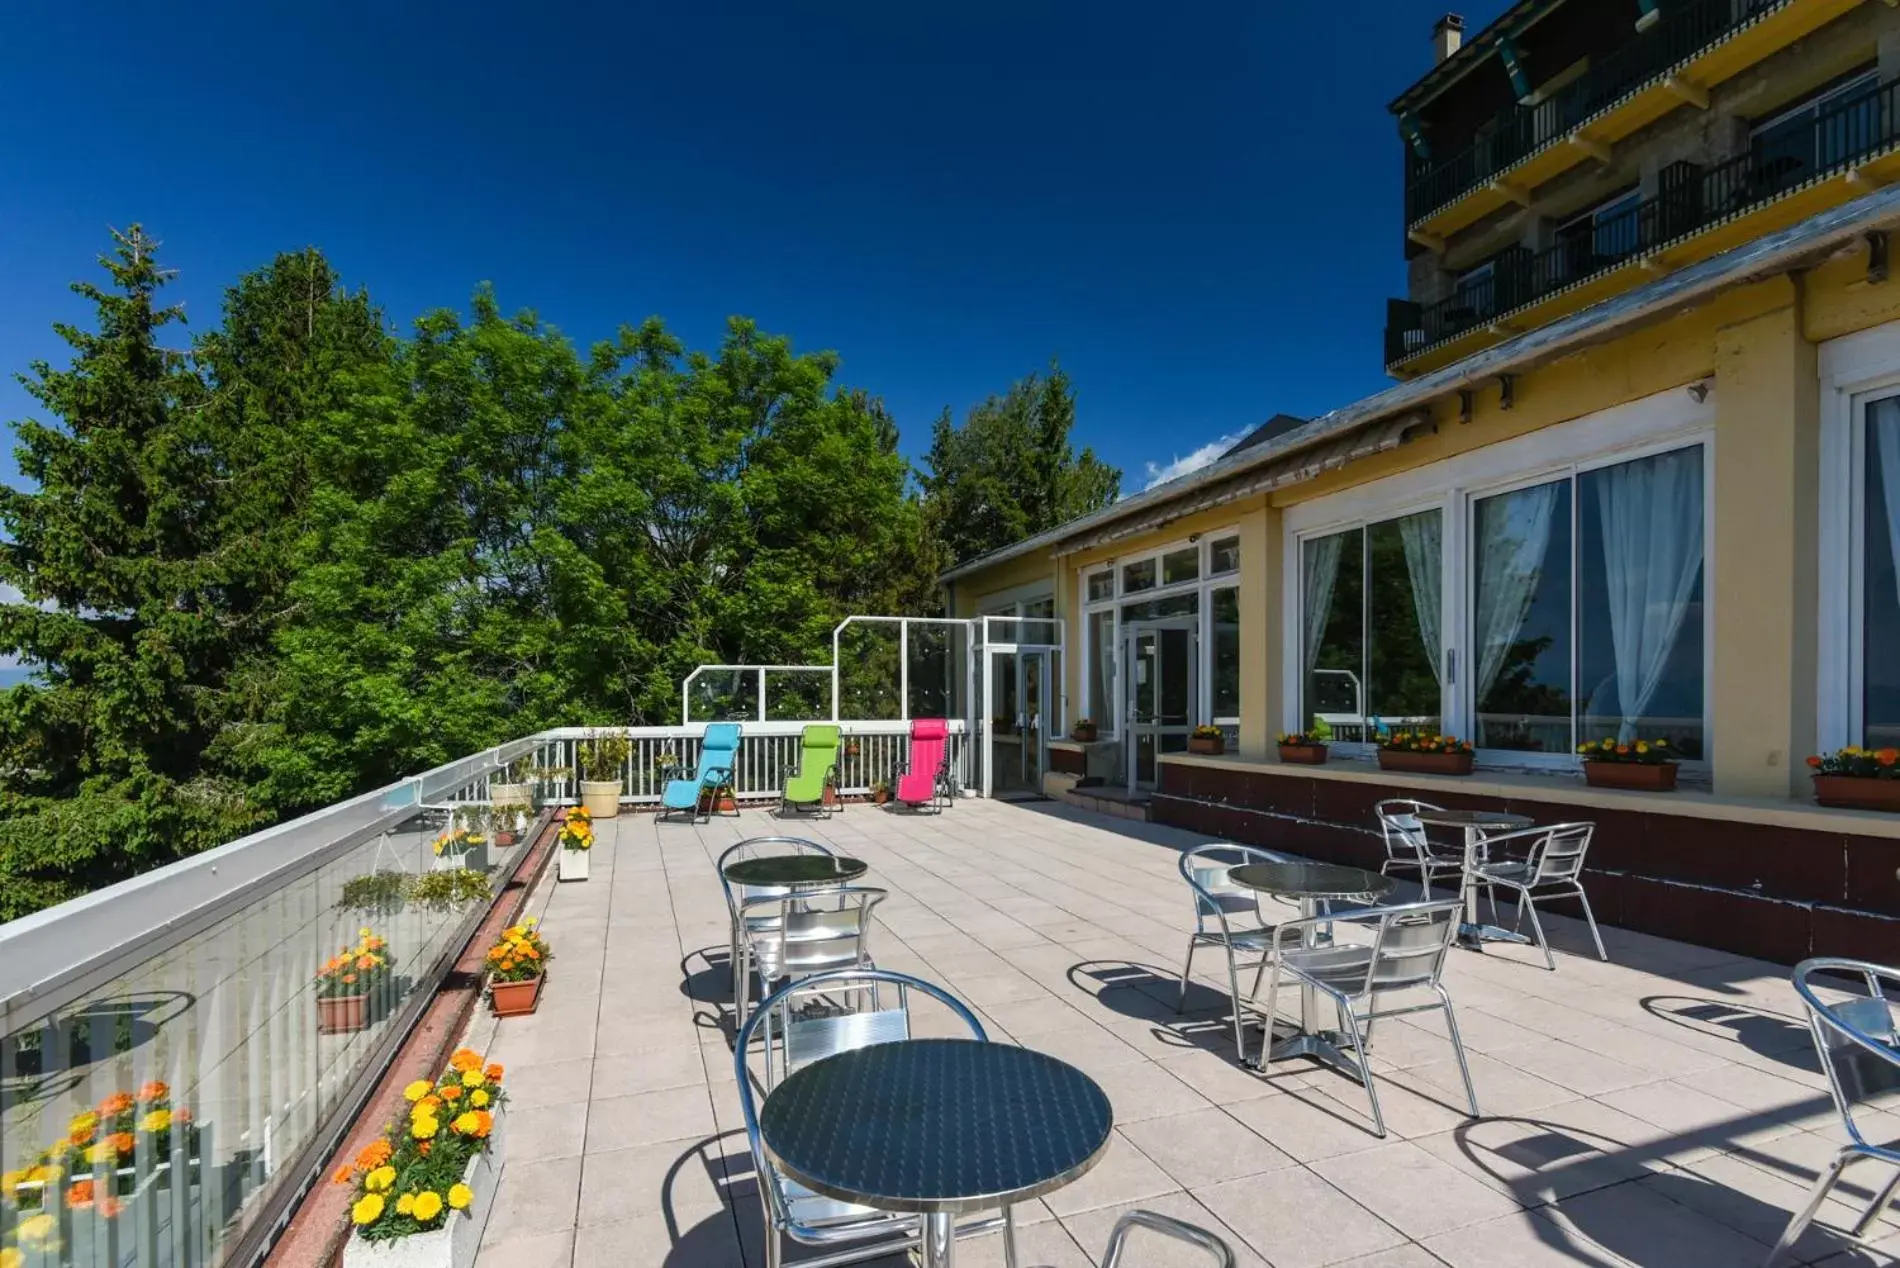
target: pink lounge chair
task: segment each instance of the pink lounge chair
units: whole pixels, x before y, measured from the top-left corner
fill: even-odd
[[[914,719],[911,728],[911,744],[908,762],[900,770],[895,789],[895,800],[915,808],[928,808],[937,813],[954,799],[955,789],[947,753],[948,727],[944,719]]]

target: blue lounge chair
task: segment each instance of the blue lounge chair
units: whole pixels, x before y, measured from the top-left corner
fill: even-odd
[[[697,823],[703,816],[708,822],[723,796],[734,792],[734,768],[742,730],[737,723],[713,723],[706,727],[701,744],[697,772],[689,775],[681,769],[669,772],[663,793],[661,818],[684,811]]]

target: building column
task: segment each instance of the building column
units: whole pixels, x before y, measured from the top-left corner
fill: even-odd
[[[1711,748],[1715,790],[1719,795],[1783,798],[1804,790],[1805,758],[1814,742],[1817,603],[1818,385],[1814,347],[1802,335],[1799,282],[1785,275],[1761,286],[1764,296],[1785,300],[1770,311],[1717,331],[1715,351],[1716,421],[1712,486],[1713,528],[1706,592],[1712,605]]]
[[[1247,512],[1240,520],[1241,553],[1239,586],[1240,662],[1240,716],[1239,753],[1244,756],[1259,758],[1273,752],[1282,719],[1283,570],[1282,511],[1270,506]]]

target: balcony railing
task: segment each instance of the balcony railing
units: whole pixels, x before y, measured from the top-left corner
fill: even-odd
[[[1565,138],[1580,125],[1750,21],[1790,0],[1696,0],[1678,7],[1666,8],[1660,21],[1590,67],[1588,71],[1535,105],[1507,107],[1470,145],[1446,158],[1418,160],[1409,167],[1406,192],[1407,224],[1416,223],[1550,143]]]
[[[1900,102],[1900,79],[1831,104],[1807,128],[1757,142],[1748,152],[1709,169],[1679,162],[1662,171],[1658,193],[1613,215],[1602,217],[1540,253],[1516,248],[1495,258],[1490,276],[1466,281],[1454,295],[1426,306],[1396,300],[1389,304],[1385,343],[1386,364],[1393,365],[1467,331],[1496,321],[1515,309],[1582,282],[1829,175],[1839,172],[1895,145]]]
[[[437,857],[432,844],[458,813],[490,805],[490,785],[525,767],[539,768],[538,795],[544,804],[573,799],[576,745],[599,731],[546,731],[382,788],[0,928],[0,1246],[21,1251],[22,1268],[178,1268],[254,1262],[327,1157],[490,908],[479,896],[459,902],[417,890],[414,881],[452,867],[509,877],[533,834],[507,846],[492,832],[484,849],[463,859]],[[740,797],[775,797],[796,761],[800,722],[747,722],[735,769]],[[623,801],[654,802],[666,758],[695,764],[703,726],[623,730],[633,747],[622,771]],[[848,793],[890,777],[907,751],[907,722],[846,722],[840,781]],[[319,977],[341,949],[358,944],[366,930],[384,946],[389,966],[366,969],[361,998],[346,1009],[320,1003]],[[967,723],[951,721],[952,765],[972,784]]]

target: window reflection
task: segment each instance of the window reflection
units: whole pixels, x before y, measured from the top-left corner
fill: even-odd
[[[1475,503],[1473,557],[1474,595],[1472,632],[1473,697],[1477,702],[1475,742],[1481,747],[1540,752],[1571,753],[1571,488],[1567,479],[1480,500]]]
[[[1865,440],[1863,613],[1862,727],[1860,743],[1869,748],[1900,746],[1900,397],[1875,401],[1869,408]]]

